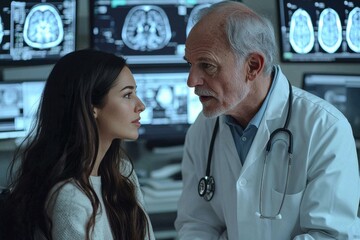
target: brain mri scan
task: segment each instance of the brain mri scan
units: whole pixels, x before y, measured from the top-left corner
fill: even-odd
[[[320,45],[323,50],[329,53],[334,53],[340,47],[342,40],[342,28],[339,15],[338,14],[335,10],[330,8],[325,8],[321,13],[319,18],[318,31],[318,41]]]
[[[33,7],[30,11],[26,17],[25,21],[23,34],[24,36],[24,40],[28,45],[32,47],[41,49],[55,47],[63,40],[64,34],[63,26],[61,18],[59,14],[53,5],[47,4],[40,4]]]
[[[166,14],[160,7],[153,5],[141,5],[135,7],[131,9],[126,17],[124,25],[122,31],[122,37],[126,45],[130,48],[134,50],[147,51],[151,51],[163,48],[165,46],[168,44],[171,37],[171,29],[170,24],[168,18]]]
[[[137,65],[150,64],[160,65],[161,64],[187,64],[183,57],[185,53],[185,44],[187,35],[196,21],[196,14],[200,11],[221,0],[158,0],[154,1],[144,0],[127,0],[122,3],[115,1],[94,0],[90,2],[90,32],[91,36],[90,41],[90,46],[95,49],[113,53],[126,57],[128,63]]]
[[[2,42],[4,34],[4,30],[3,25],[2,18],[0,15],[0,45]]]
[[[346,28],[346,38],[349,48],[350,48],[355,52],[359,53],[360,51],[360,8],[356,7],[350,12]]]
[[[33,0],[23,1],[1,0],[0,5],[0,65],[14,65],[53,64],[61,57],[75,50],[77,38],[76,29],[77,16],[76,12],[77,6],[76,7],[77,0]]]
[[[308,13],[302,9],[297,9],[294,13],[291,19],[290,30],[290,43],[294,50],[299,53],[306,53],[310,52],[314,45],[314,36],[313,25],[311,21],[311,19]]]

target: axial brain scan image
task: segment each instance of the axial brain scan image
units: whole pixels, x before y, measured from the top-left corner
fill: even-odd
[[[290,35],[289,37],[291,46],[293,47],[296,52],[301,53],[307,53],[313,48],[314,42],[314,34],[313,27],[310,16],[306,11],[302,9],[297,9],[292,16],[291,20],[290,29]]]
[[[57,46],[63,39],[64,34],[62,21],[59,14],[56,10],[53,5],[47,4],[41,4],[34,6],[26,17],[24,27],[24,39],[27,44],[32,47],[41,49],[45,48],[49,48]]]
[[[349,14],[348,20],[346,28],[346,39],[348,43],[348,46],[355,52],[360,52],[360,8],[356,6]]]
[[[22,1],[0,0],[0,65],[11,65],[15,64],[20,65],[47,64],[55,63],[59,58],[75,50],[77,37],[76,32],[76,20],[77,16],[76,11],[76,0],[34,0]]]
[[[318,35],[319,44],[326,52],[333,53],[340,47],[342,40],[342,28],[339,16],[335,10],[330,8],[325,8],[321,13],[319,18]]]
[[[144,0],[112,1],[95,0],[90,2],[91,32],[90,44],[92,48],[125,56],[129,64],[186,64],[183,58],[185,51],[185,42],[188,34],[196,21],[196,15],[203,9],[208,7],[212,4],[222,0],[194,0],[190,1],[178,0],[162,0],[152,1]]]
[[[4,31],[3,24],[1,16],[0,17],[0,45],[1,43],[4,35]]]
[[[171,37],[171,29],[170,24],[168,18],[166,14],[160,7],[153,5],[140,5],[142,6],[137,6],[131,9],[126,17],[124,25],[122,31],[122,37],[126,45],[130,48],[135,50],[146,51],[150,51],[162,48],[168,44]]]

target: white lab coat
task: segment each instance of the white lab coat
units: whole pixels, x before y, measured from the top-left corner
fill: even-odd
[[[334,239],[360,239],[360,222],[356,215],[360,192],[359,169],[355,143],[349,123],[337,109],[319,98],[294,87],[291,116],[289,127],[293,135],[293,157],[285,200],[281,211],[282,220],[260,219],[255,213],[259,211],[260,184],[265,155],[265,148],[271,132],[278,128],[283,127],[287,113],[289,92],[287,79],[277,66],[276,82],[265,113],[245,162],[242,167],[230,129],[221,116],[212,158],[211,174],[215,179],[215,195],[209,203],[198,195],[198,182],[205,174],[210,142],[215,120],[206,118],[201,114],[188,132],[186,139],[182,167],[184,189],[178,205],[178,214],[175,224],[180,240],[207,240],[218,239],[245,240]],[[277,143],[272,149],[266,170],[264,181],[263,203],[263,213],[274,214],[279,208],[284,187],[287,165],[287,136],[279,133],[273,141]]]

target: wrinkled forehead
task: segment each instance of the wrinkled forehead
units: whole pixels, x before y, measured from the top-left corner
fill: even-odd
[[[239,2],[223,2],[215,8],[205,12],[204,11],[204,15],[201,15],[199,20],[193,28],[195,29],[198,27],[204,29],[204,28],[215,33],[221,30],[225,30],[225,25],[227,20],[228,20],[230,15],[257,15],[253,10],[249,8],[245,5]]]
[[[211,47],[218,48],[222,50],[232,50],[227,35],[226,31],[227,27],[226,25],[230,15],[236,15],[257,16],[257,14],[252,10],[245,5],[239,2],[227,2],[224,4],[220,4],[215,8],[203,15],[200,19],[194,26],[190,32],[185,45],[185,53],[191,51],[194,47],[198,47],[199,45],[203,47]]]
[[[213,11],[215,12],[210,12],[205,15],[201,18],[199,20],[193,27],[192,31],[201,31],[208,32],[214,34],[224,30],[224,28],[226,17],[225,13],[217,11]]]
[[[229,44],[226,36],[224,24],[225,24],[225,21],[219,21],[219,18],[216,22],[211,16],[212,15],[207,15],[201,19],[198,23],[194,25],[193,29],[190,32],[185,44],[185,54],[189,54],[195,50],[201,48],[208,49],[219,48],[223,50],[229,48]]]

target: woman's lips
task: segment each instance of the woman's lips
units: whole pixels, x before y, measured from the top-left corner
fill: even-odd
[[[134,124],[138,127],[142,126],[141,125],[140,120],[140,118],[137,119],[131,122]]]

